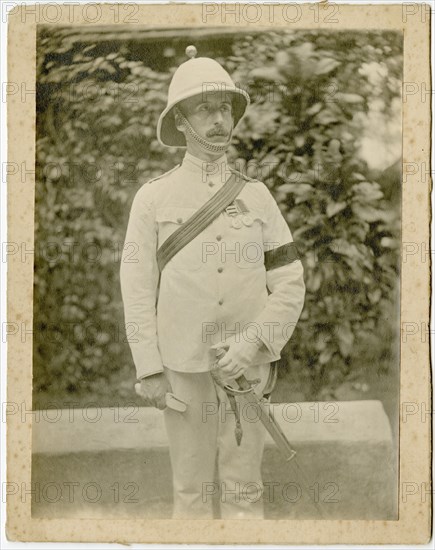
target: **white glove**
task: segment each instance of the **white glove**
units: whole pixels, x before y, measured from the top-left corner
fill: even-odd
[[[240,376],[245,374],[248,369],[253,363],[259,349],[263,346],[263,342],[258,339],[254,341],[248,341],[242,338],[240,342],[230,341],[222,342],[212,346],[212,349],[216,350],[218,355],[219,350],[226,350],[225,354],[218,361],[217,366],[219,369],[219,374],[228,381],[234,380]]]

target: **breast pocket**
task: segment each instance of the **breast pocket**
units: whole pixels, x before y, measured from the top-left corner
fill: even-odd
[[[171,235],[178,229],[195,213],[196,209],[184,207],[164,207],[156,209],[156,219],[158,226],[158,238],[159,248],[165,241]],[[200,234],[181,249],[166,265],[165,269],[188,271],[195,271],[200,269],[203,264],[201,260],[202,256],[202,242]]]
[[[238,269],[256,269],[264,267],[263,226],[265,222],[265,217],[263,211],[257,208],[249,208],[249,211],[235,217],[236,223],[233,218],[229,220],[229,237],[227,245],[228,255],[228,259],[233,258]],[[230,254],[233,249],[235,254]]]

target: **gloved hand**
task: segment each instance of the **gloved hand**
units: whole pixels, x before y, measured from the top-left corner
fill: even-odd
[[[146,402],[146,406],[151,406],[162,410],[166,408],[166,393],[172,391],[170,384],[163,372],[143,378],[135,387],[136,393],[142,397]]]
[[[259,349],[263,346],[262,340],[248,341],[242,338],[238,343],[234,340],[229,340],[212,346],[212,349],[227,351],[219,360],[217,366],[219,369],[219,373],[223,379],[230,381],[234,380],[240,376],[245,374],[248,369],[253,363]]]

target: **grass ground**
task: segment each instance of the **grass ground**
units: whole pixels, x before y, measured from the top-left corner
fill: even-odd
[[[396,480],[392,449],[382,445],[321,443],[309,443],[298,446],[298,462],[307,481],[304,487],[298,471],[291,462],[286,464],[277,449],[271,446],[266,448],[263,463],[263,480],[265,484],[264,501],[266,519],[320,519],[319,504],[325,519],[367,519],[386,520],[395,518]],[[148,449],[143,451],[114,450],[94,453],[86,452],[57,455],[33,455],[32,480],[37,485],[39,498],[33,497],[32,512],[33,517],[61,518],[84,517],[161,519],[170,518],[172,501],[171,469],[167,450]],[[217,502],[224,497],[217,497]]]

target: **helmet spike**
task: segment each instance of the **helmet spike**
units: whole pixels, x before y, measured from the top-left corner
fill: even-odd
[[[194,45],[190,45],[186,48],[185,52],[188,57],[192,59],[197,55],[197,50],[195,46]]]

